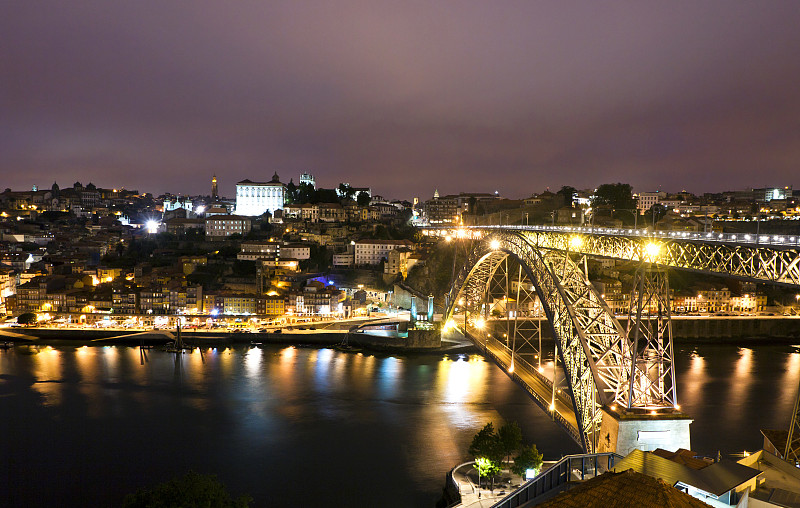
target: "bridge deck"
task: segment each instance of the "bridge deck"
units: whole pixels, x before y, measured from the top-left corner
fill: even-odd
[[[513,372],[508,372],[511,364],[511,354],[504,344],[496,339],[468,334],[474,343],[492,358],[501,369],[524,388],[543,410],[550,412],[549,408],[552,398],[552,381],[546,377],[533,366],[523,359],[518,357],[514,357],[514,367]],[[562,389],[556,394],[555,403],[555,410],[552,414],[554,418],[580,445],[581,441],[579,428],[571,400],[566,390]]]

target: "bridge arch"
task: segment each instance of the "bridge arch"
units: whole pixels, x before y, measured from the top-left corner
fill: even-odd
[[[533,286],[553,335],[558,358],[563,368],[574,413],[574,429],[566,429],[588,452],[596,449],[603,407],[627,406],[630,388],[631,345],[625,331],[598,293],[588,281],[580,266],[572,260],[569,250],[539,249],[530,235],[512,231],[495,231],[478,242],[454,281],[448,296],[444,319],[447,324],[453,323],[456,312],[464,312],[465,332],[469,323],[476,324],[489,318],[489,294],[500,267],[511,259],[517,264]],[[511,376],[520,377],[527,366],[516,362],[512,344],[509,363],[504,368]],[[483,346],[491,339],[488,334],[476,333],[471,338]],[[572,422],[560,421],[562,426],[569,427]],[[518,308],[513,318],[520,317]],[[528,372],[532,377],[538,373]]]

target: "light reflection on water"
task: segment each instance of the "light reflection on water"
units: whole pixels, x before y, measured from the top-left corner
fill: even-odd
[[[506,374],[478,355],[436,356],[388,356],[294,347],[244,347],[196,350],[178,356],[151,349],[143,366],[139,349],[119,346],[51,348],[39,346],[0,351],[0,412],[17,416],[1,421],[0,440],[20,472],[8,472],[18,486],[19,506],[60,504],[59,482],[42,483],[21,475],[46,461],[53,475],[91,492],[94,484],[97,497],[74,505],[118,504],[119,496],[149,481],[159,481],[190,468],[217,473],[234,491],[251,493],[262,506],[267,498],[278,504],[321,504],[333,492],[350,505],[431,506],[437,499],[445,472],[464,458],[472,435],[490,420],[497,426],[512,419],[519,422],[525,435],[551,458],[579,450]],[[757,448],[761,438],[757,429],[785,427],[800,381],[800,352],[790,347],[699,346],[676,349],[678,396],[683,410],[693,417],[692,444],[700,453]],[[330,463],[340,464],[302,492],[271,489],[264,477],[307,478],[309,468]],[[124,463],[126,475],[95,468],[96,464]],[[19,436],[48,435],[46,443],[28,439],[16,445]],[[94,474],[81,476],[76,459]],[[545,373],[552,371],[551,355],[544,360]]]

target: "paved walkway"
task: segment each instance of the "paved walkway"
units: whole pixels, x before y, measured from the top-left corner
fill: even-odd
[[[473,466],[473,462],[468,462],[457,467],[453,472],[453,477],[458,488],[462,501],[459,507],[482,508],[488,508],[520,486],[525,480],[521,477],[508,471],[504,471],[496,477],[493,491],[487,487],[486,478],[482,479],[483,487],[479,489],[477,471]]]

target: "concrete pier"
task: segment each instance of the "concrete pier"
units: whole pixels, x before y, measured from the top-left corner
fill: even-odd
[[[675,451],[680,448],[691,449],[690,438],[690,425],[694,420],[684,413],[675,410],[652,412],[641,410],[628,411],[620,409],[603,408],[603,417],[597,441],[597,452],[614,452],[624,456],[636,449],[651,451],[659,448],[671,451]]]

